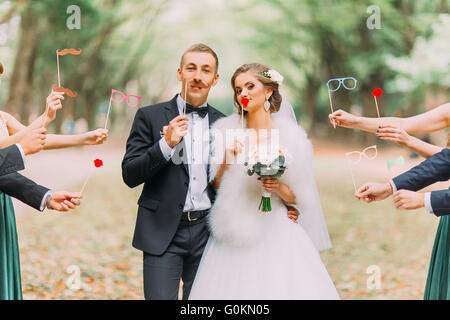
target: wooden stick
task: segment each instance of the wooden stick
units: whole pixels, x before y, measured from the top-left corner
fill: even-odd
[[[356,194],[357,190],[356,185],[353,172],[351,164],[347,156],[347,162],[350,170],[352,181],[354,186],[355,192]]]
[[[327,89],[329,98],[331,109],[331,113],[334,113],[332,101],[330,91],[328,90]],[[331,120],[334,128],[336,128],[336,125],[334,120],[335,119]]]
[[[57,52],[57,65],[58,81],[58,87],[61,87],[60,74],[59,60],[59,56]]]
[[[80,192],[80,194],[82,194],[86,186],[88,181],[92,174],[93,171],[92,168],[87,178],[84,183]]]
[[[183,115],[186,115],[186,110],[187,106],[186,108],[187,101],[186,98],[187,100],[187,79],[185,82],[185,89],[184,102],[184,106]]]
[[[327,89],[329,98],[331,109],[331,113],[334,113],[332,101],[330,91],[328,90]]]
[[[111,94],[109,104],[107,115],[105,123],[105,127],[104,129],[108,128],[107,127],[108,119],[110,111],[112,99],[112,92]]]
[[[380,118],[379,107],[378,109],[377,99],[375,95],[374,98],[376,106],[378,117],[379,118]]]

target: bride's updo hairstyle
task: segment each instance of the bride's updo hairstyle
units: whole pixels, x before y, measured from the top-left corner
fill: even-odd
[[[250,71],[255,75],[256,79],[260,81],[264,86],[265,88],[269,88],[273,90],[271,97],[267,100],[270,102],[270,106],[269,110],[271,113],[278,112],[280,108],[282,99],[281,95],[279,91],[279,84],[267,77],[263,76],[263,73],[267,72],[271,69],[262,64],[258,63],[252,63],[250,64],[245,64],[239,67],[234,73],[231,79],[231,84],[234,91],[234,104],[238,111],[239,115],[241,115],[241,106],[240,101],[237,100],[237,94],[235,86],[235,79],[241,74]],[[244,110],[244,115],[248,113]]]

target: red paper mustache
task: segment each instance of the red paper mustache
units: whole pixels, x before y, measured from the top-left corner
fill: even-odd
[[[79,48],[77,52],[77,50],[72,48],[67,48],[69,49],[64,49],[60,51],[58,50],[56,50],[57,55],[62,56],[69,54],[76,55],[80,55],[82,53],[82,49]]]
[[[55,87],[52,85],[53,92],[54,91],[59,92],[63,92],[69,96],[74,98],[75,96],[76,98],[77,94],[76,92],[73,92],[69,89],[62,87]]]

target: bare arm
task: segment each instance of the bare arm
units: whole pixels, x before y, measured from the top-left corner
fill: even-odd
[[[278,190],[277,193],[283,201],[287,203],[294,204],[296,203],[296,196],[286,184],[279,182],[280,185]]]
[[[101,144],[107,139],[108,130],[104,129],[99,129],[81,134],[67,135],[62,135],[48,134],[44,148],[45,150],[52,149],[56,149],[87,145]]]
[[[43,148],[47,150],[52,149],[57,149],[78,146],[85,145],[84,140],[85,142],[85,134],[65,135],[48,134],[47,137],[46,142]]]
[[[442,148],[425,142],[415,137],[410,135],[403,129],[397,127],[391,126],[383,126],[377,130],[377,135],[380,139],[394,142],[407,147],[411,149],[415,152],[426,158],[427,158],[443,150]]]
[[[222,178],[224,173],[228,167],[228,164],[224,161],[219,168],[213,182],[213,186],[216,191],[217,191],[220,185],[221,181]]]
[[[286,203],[291,204],[295,204],[296,202],[296,197],[295,195],[287,185],[283,183],[277,178],[270,177],[268,178],[258,178],[258,180],[262,180],[262,183],[265,190],[269,192],[274,192]]]
[[[428,158],[437,153],[442,151],[443,148],[434,145],[423,141],[415,137],[411,136],[410,140],[406,146],[418,154],[426,158]]]
[[[10,136],[2,139],[0,139],[0,148],[5,148],[9,146],[19,142],[26,134],[28,131],[24,129],[28,129],[12,116],[6,112],[0,111],[2,115],[5,120],[8,131],[8,132]]]
[[[389,125],[404,129],[407,132],[411,134],[416,134],[437,131],[450,126],[450,103],[446,103],[435,108],[429,111],[412,117],[404,118],[391,117],[373,118],[355,116],[342,110],[338,110],[329,115],[330,119],[335,121],[338,126],[350,128],[354,128],[370,132],[376,132],[379,126],[384,126]]]
[[[235,140],[233,145],[227,148],[226,148],[223,160],[218,170],[213,182],[213,186],[216,191],[217,191],[219,187],[224,173],[228,167],[230,163],[233,163],[236,155],[242,152],[243,147],[243,143],[239,140]]]

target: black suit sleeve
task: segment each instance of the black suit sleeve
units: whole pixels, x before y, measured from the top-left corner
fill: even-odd
[[[437,216],[449,215],[450,213],[450,190],[442,190],[438,191],[432,191],[431,194],[431,206],[433,210],[433,213]]]
[[[5,193],[15,198],[40,211],[40,207],[44,196],[50,190],[39,185],[25,177],[17,173],[12,173],[6,175],[0,176],[0,190]]]
[[[127,141],[126,149],[126,153],[122,162],[122,174],[124,182],[131,188],[135,187],[146,181],[156,174],[167,162],[162,153],[159,144],[160,136],[156,140],[152,133],[151,120],[147,118],[143,109],[139,109],[136,114],[129,137]]]
[[[16,145],[12,145],[8,147],[0,150],[0,175],[3,175],[19,171],[24,169],[24,165],[21,153],[20,153],[19,149]]]
[[[427,159],[417,166],[393,179],[394,184],[398,190],[405,189],[413,191],[417,191],[425,187],[438,181],[447,181],[450,177],[450,149],[447,148]]]

